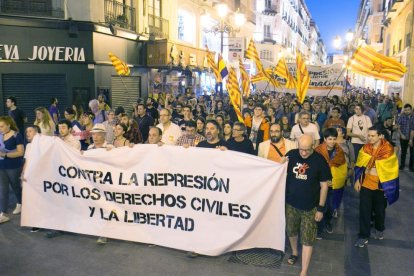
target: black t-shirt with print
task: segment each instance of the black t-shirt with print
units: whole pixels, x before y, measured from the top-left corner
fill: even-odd
[[[212,144],[208,143],[207,140],[202,141],[197,144],[197,147],[208,148],[217,148],[223,146],[228,148],[228,144],[225,140],[221,139],[220,138],[219,142]]]
[[[286,203],[298,209],[308,211],[319,205],[320,191],[320,182],[331,180],[332,177],[329,166],[325,159],[319,153],[314,152],[306,159],[302,158],[297,148],[288,152],[286,155],[289,159],[286,186]]]

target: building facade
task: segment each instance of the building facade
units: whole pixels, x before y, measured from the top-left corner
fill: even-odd
[[[317,27],[306,5],[305,1],[301,0],[257,0],[257,12],[256,29],[254,34],[254,38],[257,43],[257,47],[262,60],[266,60],[270,64],[275,64],[282,55],[290,62],[295,62],[296,51],[300,51],[309,64],[316,65],[326,64],[326,50]]]
[[[385,1],[384,22],[384,31],[383,35],[384,39],[383,53],[393,57],[406,66],[407,70],[404,77],[398,82],[388,82],[385,87],[387,93],[400,93],[404,103],[414,103],[414,48],[412,44],[413,38],[413,31],[414,25],[413,18],[414,6],[412,0],[388,0]]]

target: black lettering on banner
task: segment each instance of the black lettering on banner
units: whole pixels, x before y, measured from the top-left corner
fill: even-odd
[[[95,207],[91,207],[89,206],[90,213],[90,217],[93,217],[94,211],[95,213]]]

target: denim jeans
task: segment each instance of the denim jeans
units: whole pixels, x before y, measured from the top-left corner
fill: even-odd
[[[22,200],[22,191],[20,179],[21,172],[21,168],[16,169],[0,169],[0,212],[7,213],[9,201],[9,185],[11,186],[17,199],[17,203],[21,204]]]

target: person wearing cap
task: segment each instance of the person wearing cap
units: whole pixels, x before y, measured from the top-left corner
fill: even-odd
[[[194,147],[198,145],[198,143],[205,140],[205,137],[197,133],[196,129],[197,125],[195,121],[190,120],[190,121],[185,122],[185,131],[177,140],[177,141],[176,145],[180,146],[189,147]]]
[[[114,146],[106,142],[105,138],[106,130],[104,125],[100,123],[94,125],[90,132],[92,136],[93,142],[87,149],[88,150],[105,148],[103,149],[112,149]],[[98,244],[103,245],[107,243],[107,238],[105,237],[99,237],[97,241]]]
[[[105,137],[106,131],[105,126],[101,123],[99,123],[94,125],[92,129],[90,131],[92,138],[93,143],[92,144],[88,146],[87,150],[103,148],[108,149],[112,149],[113,147],[114,146],[106,142]]]
[[[177,140],[182,134],[180,127],[172,122],[171,121],[172,115],[171,117],[171,112],[167,109],[162,109],[160,112],[160,122],[161,123],[156,126],[161,129],[163,134],[162,137],[162,142],[166,144],[167,145],[175,145],[177,141]]]

